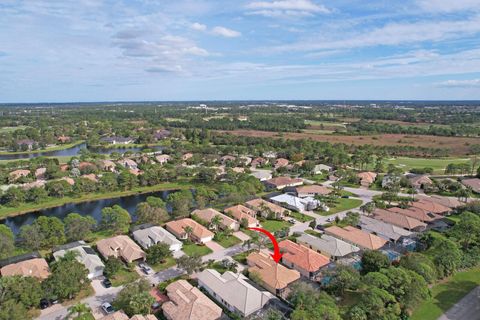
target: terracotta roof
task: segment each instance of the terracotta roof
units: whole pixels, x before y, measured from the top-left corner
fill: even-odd
[[[63,180],[67,182],[70,185],[74,185],[75,183],[74,179],[73,179],[69,177],[63,177],[58,180]]]
[[[225,212],[229,214],[238,221],[241,223],[242,219],[246,219],[248,224],[249,225],[254,224],[258,224],[258,220],[255,217],[257,212],[245,206],[241,205],[237,205],[224,209],[224,213]]]
[[[412,230],[413,229],[419,228],[424,229],[427,225],[421,221],[412,217],[396,213],[386,210],[376,208],[373,213],[375,218],[394,225],[404,228]]]
[[[37,168],[35,171],[35,175],[36,177],[40,177],[44,175],[46,172],[46,168],[44,167],[40,167],[42,168]]]
[[[80,162],[78,166],[79,169],[81,170],[85,168],[90,166],[95,167],[95,165],[93,163],[89,162]]]
[[[209,237],[213,237],[214,233],[195,221],[189,218],[183,218],[185,219],[176,220],[166,223],[167,228],[174,232],[177,236],[185,234],[185,227],[190,226],[193,230],[192,234],[199,239]]]
[[[30,174],[30,170],[20,169],[18,170],[16,170],[9,173],[9,176],[13,178],[17,179],[21,177],[24,177]]]
[[[446,197],[437,195],[433,195],[429,196],[420,194],[416,196],[417,198],[421,200],[433,202],[450,208],[454,208],[459,207],[464,205],[464,203],[453,197]]]
[[[450,208],[434,202],[422,200],[411,203],[413,204],[412,205],[412,206],[420,209],[439,214],[447,213],[448,212],[452,210]]]
[[[288,240],[284,240],[279,243],[279,246],[283,254],[282,261],[285,260],[309,272],[314,272],[325,266],[329,264],[330,262],[329,258],[310,249],[306,247]]]
[[[278,158],[277,160],[276,158],[275,164],[275,168],[278,168],[287,166],[289,163],[289,161],[287,159],[283,158]]]
[[[438,219],[441,219],[442,217],[438,215],[429,212],[415,207],[411,207],[407,209],[403,209],[398,207],[392,207],[394,208],[389,208],[388,211],[400,214],[414,218],[423,222],[431,222]]]
[[[98,182],[98,180],[95,174],[91,173],[92,174],[86,174],[81,176],[81,177],[89,180],[93,182]]]
[[[111,167],[115,168],[116,164],[113,161],[109,160],[101,160],[100,162],[100,166],[104,169],[111,168]]]
[[[325,229],[325,232],[339,238],[357,245],[362,248],[366,249],[375,250],[379,249],[385,245],[387,241],[377,236],[363,231],[357,228],[350,226],[345,227],[341,228],[337,226],[332,226]]]
[[[167,294],[171,301],[167,302],[162,305],[162,309],[169,320],[188,320],[192,319],[199,320],[212,320],[219,319],[222,314],[222,309],[218,306],[199,290],[191,285],[185,280],[179,280],[169,284],[166,288]]]
[[[275,262],[269,255],[263,252],[252,252],[247,258],[247,262],[249,266],[248,272],[253,272],[258,274],[260,278],[268,287],[276,289],[282,289],[286,287],[293,282],[300,278],[300,274],[298,271],[289,269],[280,264]]]
[[[478,193],[480,192],[480,179],[478,178],[474,178],[470,179],[465,179],[460,182],[463,184],[469,187],[474,191]]]
[[[434,183],[432,181],[428,176],[424,175],[416,175],[409,178],[408,179],[412,185],[417,187],[423,185],[421,184],[426,184],[430,185]]]
[[[330,189],[323,186],[317,185],[306,185],[297,187],[296,188],[297,195],[299,193],[309,193],[325,195],[330,194],[333,190]]]
[[[159,155],[155,157],[156,160],[161,163],[165,162],[171,159],[171,156],[170,155],[162,154],[163,155]]]
[[[357,178],[358,176],[362,181],[370,184],[374,182],[377,175],[375,172],[361,172],[357,174]]]
[[[124,259],[125,261],[130,262],[140,259],[145,259],[146,255],[144,251],[131,239],[125,235],[120,235],[111,238],[103,239],[97,242],[97,248],[100,253],[106,258],[110,256],[120,257]]]
[[[238,222],[231,218],[227,216],[212,208],[208,208],[204,209],[199,209],[195,210],[190,214],[196,216],[202,220],[207,222],[210,223],[215,216],[220,216],[221,220],[220,224],[225,228],[235,228],[235,226],[238,226]]]
[[[45,259],[41,258],[35,258],[7,265],[0,269],[0,274],[3,276],[15,276],[15,275],[35,277],[41,279],[45,279],[49,276],[50,272],[49,271],[49,267]]]
[[[303,180],[299,178],[293,178],[282,176],[283,177],[278,177],[267,180],[265,181],[268,183],[277,187],[282,186],[286,186],[296,184],[303,183]]]
[[[264,200],[260,198],[257,198],[246,202],[246,205],[254,209],[254,210],[261,211],[263,206],[267,207],[269,209],[275,213],[279,214],[283,214],[286,211],[290,211],[280,206],[270,202]]]
[[[99,319],[100,320],[129,320],[129,317],[122,311],[117,311],[113,313],[105,316]]]

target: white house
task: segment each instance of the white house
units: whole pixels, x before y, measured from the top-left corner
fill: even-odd
[[[132,233],[134,239],[145,249],[147,249],[153,245],[160,243],[165,243],[169,245],[171,251],[177,251],[181,250],[182,246],[182,242],[176,239],[175,236],[163,228],[159,226],[153,226],[146,228],[137,230]]]
[[[320,208],[325,211],[329,211],[329,208],[321,202],[311,197],[300,198],[292,195],[286,194],[283,194],[270,198],[270,201],[277,204],[289,209],[300,212],[311,211]]]
[[[78,241],[57,247],[53,253],[55,260],[58,260],[62,257],[68,252],[72,251],[77,253],[76,259],[86,267],[88,271],[88,278],[91,279],[99,277],[103,275],[104,265],[100,258],[92,248],[83,241]]]

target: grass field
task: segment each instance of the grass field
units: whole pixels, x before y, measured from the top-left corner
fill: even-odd
[[[236,237],[232,235],[231,235],[227,237],[223,236],[219,238],[215,238],[214,241],[221,245],[222,247],[227,248],[228,248],[237,244],[241,243],[241,240]]]
[[[468,158],[441,158],[437,159],[419,158],[397,157],[398,158],[387,159],[385,163],[387,164],[392,164],[406,170],[413,168],[420,168],[429,167],[434,169],[434,173],[439,174],[443,174],[445,169],[448,164],[453,163],[458,164],[465,163],[469,163],[470,159]]]
[[[212,253],[212,250],[206,246],[202,246],[195,244],[184,244],[182,248],[183,251],[186,255],[191,256],[193,255],[202,256]]]
[[[129,270],[125,268],[121,268],[115,275],[110,278],[112,285],[112,286],[116,287],[124,285],[135,281],[140,277],[138,273],[134,270]]]
[[[0,152],[0,155],[4,155],[23,154],[36,153],[45,152],[58,151],[68,149],[80,144],[84,143],[84,139],[79,141],[73,142],[71,143],[58,145],[51,147],[50,147],[43,149],[33,150],[27,151],[9,152],[11,151],[4,152]]]
[[[153,265],[150,264],[150,265],[155,272],[158,272],[169,268],[175,265],[176,263],[175,259],[172,257],[168,257],[165,261],[164,263],[160,263]]]
[[[337,213],[343,211],[348,210],[359,207],[362,203],[362,200],[358,199],[346,198],[341,198],[337,200],[338,203],[333,207],[331,207],[329,211],[325,213],[325,215],[329,215]]]
[[[268,231],[272,233],[273,233],[287,227],[287,228],[291,226],[292,225],[287,222],[282,220],[267,220],[263,222],[261,222],[262,227]]]
[[[290,214],[291,217],[300,222],[305,222],[313,220],[314,218],[310,216],[308,216],[304,214],[292,211]]]
[[[432,299],[424,302],[415,310],[410,319],[413,320],[434,320],[441,316],[445,312],[449,309],[457,302],[477,286],[480,285],[480,266],[463,272],[459,272],[452,277],[442,283],[435,285],[432,289]]]

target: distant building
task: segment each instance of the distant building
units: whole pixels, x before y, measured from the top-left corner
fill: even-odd
[[[471,188],[473,192],[478,193],[480,193],[480,179],[478,178],[473,178],[469,179],[464,179],[460,182],[467,187]]]
[[[30,139],[22,139],[16,141],[17,146],[23,149],[24,148],[26,148],[28,150],[32,150],[34,147],[35,146],[39,144],[34,140]]]
[[[385,222],[402,228],[406,230],[413,231],[417,232],[424,231],[427,225],[427,224],[419,220],[412,217],[400,214],[386,210],[377,208],[373,211],[374,218]]]
[[[316,165],[315,165],[312,171],[313,174],[320,174],[324,172],[330,172],[334,169],[332,167],[327,165],[322,164],[318,164]]]
[[[304,233],[299,237],[297,238],[297,242],[306,246],[311,249],[316,251],[328,257],[332,260],[335,260],[339,258],[344,258],[361,250],[358,247],[344,241],[328,235],[323,235],[319,237]]]
[[[283,158],[279,158],[275,160],[274,168],[276,169],[288,166],[289,162],[287,159]]]
[[[319,185],[303,185],[305,186],[300,186],[295,188],[295,189],[297,196],[301,198],[308,197],[322,196],[330,194],[333,190],[323,186]]]
[[[210,224],[210,229],[215,228],[211,223],[213,219],[217,216],[220,218],[220,222],[219,227],[222,229],[226,229],[228,228],[234,231],[238,230],[240,226],[238,222],[231,218],[227,216],[212,208],[208,208],[204,209],[197,209],[192,212],[191,215],[197,217],[201,220],[205,222]]]
[[[170,131],[165,129],[160,129],[162,130],[157,130],[153,135],[155,140],[162,140],[167,138],[172,135]]]
[[[127,159],[122,159],[118,161],[119,164],[128,169],[132,170],[136,170],[138,169],[138,165],[134,160],[126,158]]]
[[[289,215],[290,211],[280,206],[260,198],[256,198],[245,203],[246,206],[256,211],[261,216],[265,218],[270,218],[270,214],[274,219],[283,219],[287,215]]]
[[[100,142],[101,140],[102,142],[115,145],[116,144],[124,144],[124,145],[133,143],[135,141],[133,138],[129,137],[112,136],[110,137],[104,137],[100,138]]]
[[[161,154],[163,155],[159,155],[155,157],[156,161],[161,164],[163,165],[164,164],[168,162],[169,160],[170,162],[171,156],[169,155]]]
[[[357,176],[360,180],[360,184],[364,187],[368,187],[375,181],[377,174],[378,173],[372,172],[361,172],[357,174]]]
[[[361,230],[357,228],[350,226],[345,227],[341,228],[337,226],[332,226],[325,229],[325,233],[332,236],[340,239],[346,242],[348,242],[362,249],[367,250],[377,250],[383,247],[387,242],[387,241],[377,236]]]
[[[298,186],[303,184],[303,179],[298,178],[282,177],[277,177],[264,181],[264,182],[267,187],[271,189],[278,189],[278,190],[282,189],[286,187],[293,187]]]
[[[318,200],[311,197],[300,198],[287,194],[280,194],[269,199],[274,203],[280,205],[291,210],[300,212],[311,211],[320,208],[325,211],[329,211],[329,208],[323,204]]]
[[[364,231],[371,233],[380,237],[384,239],[395,243],[401,239],[405,237],[410,237],[413,233],[400,227],[375,219],[362,215],[360,217],[359,228]]]
[[[429,186],[433,185],[433,181],[426,175],[410,175],[408,178],[409,181],[412,186],[413,187],[417,189],[423,189],[427,186]]]
[[[270,170],[252,169],[250,175],[262,181],[268,180],[272,178],[272,174]]]

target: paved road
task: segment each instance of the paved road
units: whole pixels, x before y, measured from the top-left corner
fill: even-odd
[[[480,286],[478,286],[463,298],[437,320],[480,320]]]

